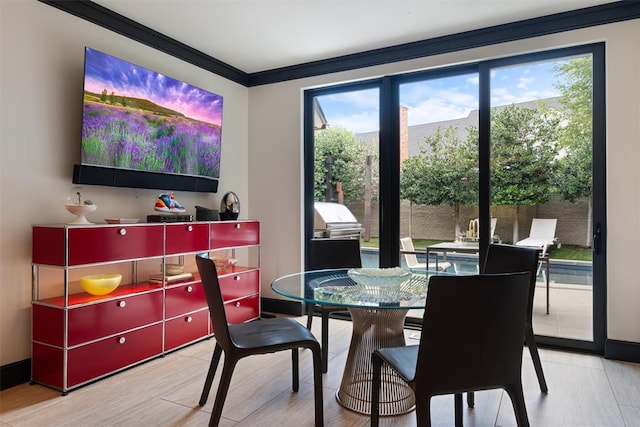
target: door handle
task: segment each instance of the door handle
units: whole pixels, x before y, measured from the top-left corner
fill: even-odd
[[[601,226],[600,224],[596,224],[595,229],[593,236],[593,251],[596,255],[601,253]]]

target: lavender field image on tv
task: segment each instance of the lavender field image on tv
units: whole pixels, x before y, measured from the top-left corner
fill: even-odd
[[[86,47],[81,164],[214,178],[219,178],[223,97]]]

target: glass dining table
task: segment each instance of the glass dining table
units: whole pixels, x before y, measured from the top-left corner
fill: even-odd
[[[310,271],[287,275],[276,279],[272,282],[271,287],[276,293],[289,298],[309,303],[321,305],[342,306],[350,312],[352,320],[352,335],[341,383],[336,395],[337,400],[342,406],[358,413],[369,414],[371,403],[371,381],[372,377],[371,354],[378,348],[405,346],[404,321],[409,309],[425,309],[428,279],[434,275],[447,275],[447,273],[430,271],[413,274],[404,283],[394,286],[364,286],[353,281],[347,273],[349,269],[331,269]],[[404,414],[415,408],[415,395],[406,383],[389,368],[383,367],[382,384],[380,395],[380,414],[384,416]]]

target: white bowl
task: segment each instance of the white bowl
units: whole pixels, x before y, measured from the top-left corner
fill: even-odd
[[[93,212],[97,209],[97,205],[93,204],[66,204],[65,207],[69,212],[77,216],[75,220],[68,224],[93,224],[87,220],[85,216],[92,212]]]
[[[351,279],[355,281],[356,283],[364,286],[387,287],[396,287],[401,285],[410,279],[412,273],[396,266],[395,268],[369,268],[349,269],[347,273]]]

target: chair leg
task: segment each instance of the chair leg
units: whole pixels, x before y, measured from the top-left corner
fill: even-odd
[[[463,404],[462,393],[456,393],[454,397],[455,424],[456,427],[462,427],[463,425]]]
[[[307,320],[306,329],[311,330],[314,313],[315,309],[315,305],[310,303],[307,303]]]
[[[382,359],[374,352],[371,357],[372,365],[371,407],[370,414],[370,427],[379,427],[379,405],[381,381]],[[417,425],[421,425],[419,421]]]
[[[328,312],[323,311],[321,320],[322,320],[321,342],[322,358],[322,372],[325,373],[328,371],[328,346],[329,316]]]
[[[538,350],[533,331],[531,323],[527,323],[525,330],[525,340],[530,353],[538,380],[541,392],[546,393],[548,392],[548,388],[546,382],[542,368],[541,361],[539,355]]]
[[[222,373],[214,405],[209,424],[209,427],[217,427],[219,423],[231,380],[232,376],[237,360],[230,357],[225,357],[223,365]]]
[[[467,403],[469,408],[474,408],[475,402],[475,396],[473,391],[469,391],[468,393],[467,391]]]
[[[293,392],[299,392],[299,357],[298,348],[294,348],[291,350],[292,358],[292,386]]]
[[[207,375],[202,393],[199,402],[199,406],[204,406],[208,398],[217,367],[222,353],[222,348],[217,344],[216,344],[210,365]]]
[[[416,422],[417,426],[426,427],[431,427],[430,402],[431,396],[421,397],[416,396]]]
[[[324,427],[323,406],[323,395],[322,372],[322,361],[321,350],[317,344],[308,347],[312,350],[313,362],[314,386],[315,425],[317,427]]]
[[[522,383],[514,385],[506,386],[505,389],[510,397],[514,408],[517,424],[518,427],[528,427],[530,426],[528,418],[524,396],[522,387]]]

